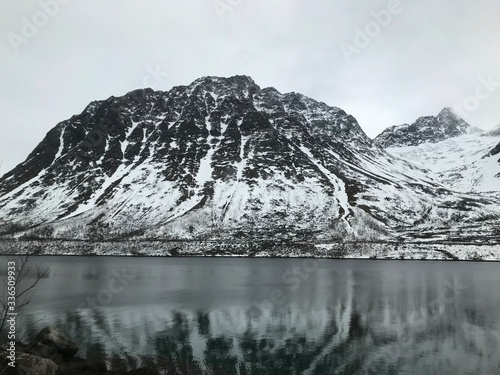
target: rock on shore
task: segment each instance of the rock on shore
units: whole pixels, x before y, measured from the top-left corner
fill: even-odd
[[[138,369],[129,370],[125,368],[119,369],[108,370],[105,360],[90,360],[81,358],[76,355],[78,352],[78,346],[67,335],[58,329],[53,327],[46,327],[40,331],[33,342],[27,345],[21,343],[17,343],[16,348],[16,356],[15,367],[9,367],[7,357],[9,354],[5,345],[0,346],[0,374],[6,368],[6,375],[92,375],[96,374],[111,375],[158,375],[159,373],[156,369],[143,367]]]

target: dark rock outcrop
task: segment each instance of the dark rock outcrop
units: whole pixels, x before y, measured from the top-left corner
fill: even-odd
[[[148,367],[144,367],[128,371],[126,368],[119,370],[108,370],[105,360],[98,360],[90,358],[84,359],[76,356],[78,349],[77,345],[66,335],[58,329],[53,327],[47,327],[42,330],[33,342],[27,345],[20,343],[16,343],[16,356],[15,367],[8,366],[8,355],[7,348],[3,346],[0,347],[0,369],[7,369],[5,375],[119,375],[159,375],[158,370]]]
[[[496,145],[486,156],[487,157],[491,156],[495,156],[499,154],[500,152],[500,143]]]
[[[53,361],[49,359],[34,355],[25,353],[18,353],[16,356],[15,367],[11,367],[7,365],[4,359],[8,353],[0,351],[0,370],[2,374],[9,375],[54,375],[58,374],[57,370],[58,368],[57,364]],[[6,372],[3,372],[4,368]]]
[[[77,345],[72,341],[62,332],[56,328],[50,327],[46,327],[38,334],[34,341],[37,345],[37,349],[40,353],[49,356],[58,353],[62,355],[66,359],[75,356],[78,351]]]

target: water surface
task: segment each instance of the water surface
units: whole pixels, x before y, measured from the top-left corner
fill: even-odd
[[[33,257],[32,261],[50,269],[49,276],[41,281],[31,302],[21,315],[25,322],[26,335],[31,338],[44,326],[58,326],[79,344],[81,356],[105,359],[111,368],[156,364],[170,374],[426,374],[456,375],[461,374],[500,374],[499,350],[500,334],[500,263],[482,263],[411,261],[333,260],[219,258]]]

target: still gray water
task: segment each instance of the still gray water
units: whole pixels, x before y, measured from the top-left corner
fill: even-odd
[[[66,332],[80,347],[80,356],[106,359],[110,367],[156,364],[170,374],[421,374],[429,375],[500,374],[500,319],[500,263],[464,263],[460,262],[278,259],[63,257],[33,257],[32,262],[50,267],[49,276],[41,281],[31,302],[21,315],[25,322],[28,339],[45,326],[56,326]]]

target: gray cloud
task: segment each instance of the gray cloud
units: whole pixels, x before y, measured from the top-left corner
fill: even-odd
[[[420,115],[437,114],[444,106],[462,105],[468,97],[473,96],[481,78],[491,77],[500,83],[500,53],[497,48],[499,3],[493,0],[470,1],[466,0],[417,1],[400,0],[399,13],[392,14],[387,25],[379,25],[373,12],[385,12],[392,1],[352,2],[306,2],[298,0],[200,0],[196,1],[150,0],[139,1],[107,0],[66,1],[47,17],[47,23],[15,49],[12,44],[13,32],[22,38],[26,20],[44,23],[40,1],[22,1],[0,4],[0,114],[2,119],[0,145],[1,174],[20,163],[55,124],[81,111],[90,101],[120,95],[146,84],[168,91],[174,85],[187,84],[201,76],[247,74],[263,87],[272,86],[283,92],[296,91],[341,108],[354,115],[368,135],[374,136],[388,126],[413,121]],[[486,98],[480,100],[476,109],[468,114],[466,120],[475,126],[489,128],[500,123],[500,87]],[[374,35],[366,48],[357,48],[354,42],[358,30],[368,28]],[[342,48],[342,43],[355,47],[359,51],[346,58]],[[158,69],[162,72],[161,80],[145,79]],[[41,0],[47,4],[57,0]]]

